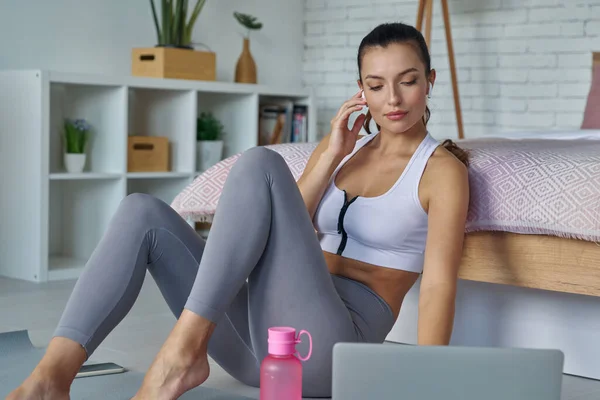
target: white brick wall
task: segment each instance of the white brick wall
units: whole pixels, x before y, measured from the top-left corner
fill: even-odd
[[[465,137],[472,137],[502,131],[526,129],[576,129],[580,126],[591,79],[591,51],[600,51],[600,0],[449,0]],[[329,132],[329,122],[341,104],[357,90],[356,54],[362,37],[381,22],[399,21],[415,25],[418,0],[305,0],[305,33],[304,76],[305,84],[313,88],[317,97],[320,136]],[[458,137],[440,2],[435,0],[431,50],[432,66],[439,73],[430,106],[432,113],[429,128],[437,138]]]

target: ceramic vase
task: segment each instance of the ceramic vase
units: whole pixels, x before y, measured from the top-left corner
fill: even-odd
[[[65,167],[68,173],[81,173],[85,166],[86,158],[86,154],[70,153],[64,153],[64,161]]]
[[[223,141],[221,140],[209,141],[198,141],[197,144],[197,163],[196,163],[198,171],[201,172],[205,171],[216,164],[222,159],[223,149]]]
[[[244,38],[243,47],[242,53],[238,59],[236,66],[235,78],[235,82],[240,83],[250,83],[254,84],[257,83],[257,78],[256,65],[250,51],[250,43],[248,38]]]

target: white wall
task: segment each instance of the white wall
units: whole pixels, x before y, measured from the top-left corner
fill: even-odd
[[[37,68],[92,73],[130,75],[130,54],[132,47],[152,47],[157,43],[150,6],[148,0],[0,0],[0,69]],[[259,83],[286,86],[300,86],[302,74],[303,28],[303,3],[297,0],[230,0],[226,1],[208,0],[195,28],[193,40],[204,43],[217,53],[217,79],[223,81],[233,81],[236,61],[242,49],[242,29],[233,16],[233,11],[247,12],[257,16],[264,25],[263,30],[251,34],[251,51],[257,64]]]
[[[448,0],[458,75],[465,136],[472,137],[498,130],[551,129],[577,128],[581,125],[586,97],[591,79],[591,51],[600,51],[600,0]],[[418,0],[374,0],[368,3],[363,0],[306,0],[304,80],[307,85],[315,88],[320,107],[320,134],[327,132],[329,122],[343,101],[356,92],[356,53],[361,39],[377,24],[396,20],[415,25]],[[432,67],[438,71],[438,79],[430,104],[432,111],[430,126],[433,136],[457,138],[457,132],[440,1],[435,1],[432,46]]]

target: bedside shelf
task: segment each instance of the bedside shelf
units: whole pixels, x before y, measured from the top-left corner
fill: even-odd
[[[191,177],[194,174],[190,172],[132,172],[128,172],[125,176],[129,179],[160,179],[181,178]]]
[[[148,193],[170,204],[178,193],[198,176],[196,133],[196,120],[202,112],[211,111],[224,125],[223,159],[258,145],[259,113],[263,102],[285,102],[306,105],[308,110],[308,141],[316,140],[316,118],[313,98],[310,92],[301,88],[277,88],[261,85],[120,76],[89,75],[37,70],[0,71],[0,132],[11,132],[9,141],[2,137],[3,156],[0,160],[0,179],[3,183],[2,204],[0,213],[0,275],[37,282],[77,278],[105,232],[108,225],[123,198],[132,193]],[[170,172],[127,172],[128,136],[166,136],[169,140]],[[64,165],[63,129],[66,118],[85,118],[92,127],[92,136],[86,150],[86,165],[82,173],[66,173]]]
[[[48,176],[50,180],[92,180],[115,179],[119,179],[123,177],[123,174],[111,173],[99,173],[83,172],[81,173],[52,173]]]

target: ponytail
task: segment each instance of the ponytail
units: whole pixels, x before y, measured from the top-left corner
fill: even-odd
[[[441,146],[445,148],[467,167],[469,166],[469,153],[465,150],[456,145],[451,139],[447,139],[442,142]]]
[[[366,117],[363,124],[363,127],[368,134],[371,134],[370,127],[370,123],[372,119],[372,114],[371,116],[370,110],[367,110]],[[376,125],[378,130],[380,130],[381,129],[379,125],[377,123]]]

